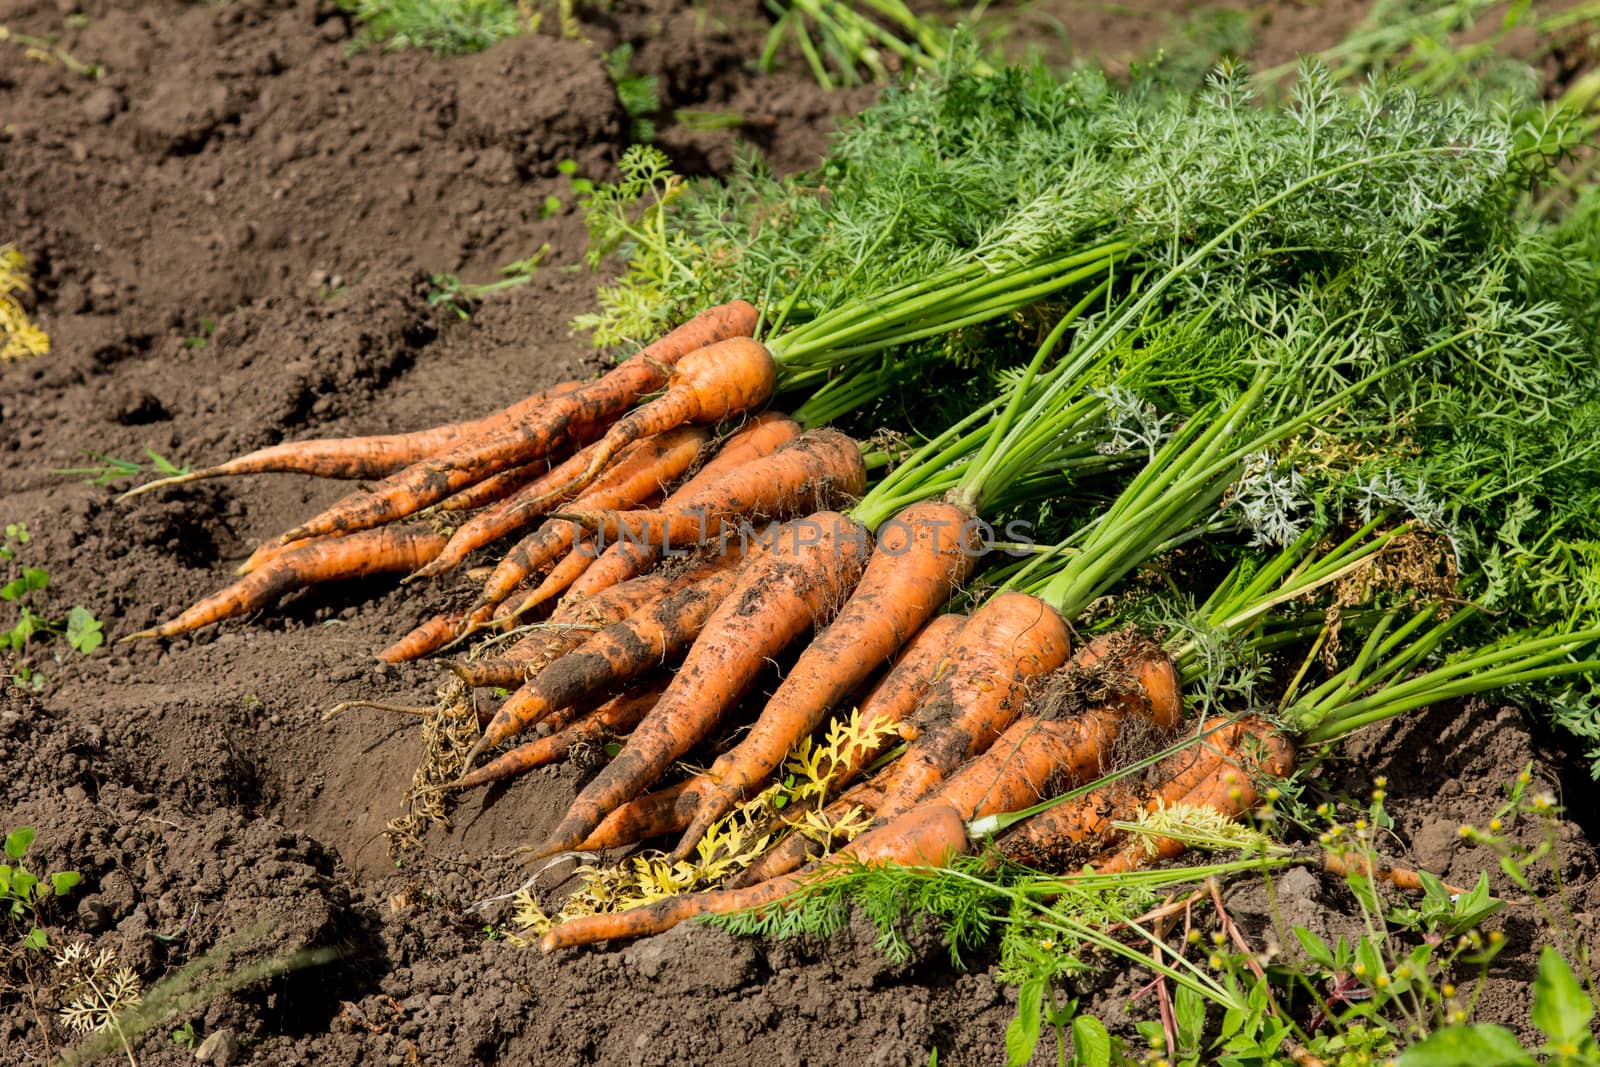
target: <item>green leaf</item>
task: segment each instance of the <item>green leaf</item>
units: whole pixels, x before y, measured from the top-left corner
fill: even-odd
[[[81,883],[81,875],[76,871],[52,872],[50,879],[53,891],[56,896],[62,896]]]
[[[70,645],[81,654],[89,655],[104,644],[104,636],[101,622],[82,606],[74,606],[69,613],[66,624],[66,636]]]
[[[1205,1022],[1205,1001],[1201,994],[1188,985],[1179,985],[1174,996],[1174,1010],[1177,1026],[1177,1036],[1181,1051],[1192,1052],[1199,1049]]]
[[[48,946],[48,936],[42,928],[34,927],[24,939],[24,946],[37,951],[42,951]]]
[[[1594,1005],[1584,991],[1577,977],[1561,953],[1552,946],[1546,945],[1541,952],[1537,976],[1533,985],[1532,1021],[1555,1044],[1578,1041],[1588,1035],[1588,1024],[1594,1013]]]
[[[1295,926],[1291,931],[1301,946],[1307,957],[1325,969],[1330,971],[1336,969],[1332,950],[1319,936],[1303,927]]]
[[[19,827],[6,836],[4,846],[5,854],[13,860],[21,860],[32,844],[37,833],[32,827]]]
[[[1008,1067],[1024,1067],[1032,1058],[1040,1037],[1044,988],[1044,978],[1033,978],[1022,984],[1019,990],[1018,1014],[1007,1026],[1005,1034]]]
[[[39,879],[29,871],[19,868],[13,873],[11,881],[11,891],[18,900],[31,904],[35,899],[35,888]]]
[[[1399,1059],[1399,1067],[1518,1067],[1536,1064],[1534,1057],[1524,1049],[1510,1030],[1496,1025],[1474,1024],[1448,1027],[1436,1032],[1405,1051]]]
[[[1106,1028],[1098,1019],[1091,1016],[1081,1015],[1072,1020],[1072,1035],[1077,1067],[1109,1067],[1111,1060],[1111,1038]]]

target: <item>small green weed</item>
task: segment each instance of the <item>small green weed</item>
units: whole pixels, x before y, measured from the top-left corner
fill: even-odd
[[[340,7],[351,14],[360,25],[351,47],[353,51],[371,47],[389,49],[422,48],[441,54],[463,54],[483,51],[501,40],[530,31],[532,15],[528,8],[511,0],[340,0]]]
[[[628,43],[623,43],[604,56],[604,66],[616,89],[619,100],[631,121],[631,140],[646,143],[654,139],[656,132],[653,116],[661,110],[662,105],[659,93],[659,79],[653,75],[629,73],[635,53],[634,47]]]
[[[182,1027],[172,1031],[171,1038],[174,1043],[185,1049],[193,1050],[199,1042],[199,1037],[192,1020],[184,1023]]]
[[[217,326],[216,320],[208,317],[203,317],[200,322],[200,332],[196,335],[185,338],[183,343],[186,348],[204,348],[208,343],[209,338],[214,334]]]
[[[99,487],[106,486],[119,479],[141,475],[145,471],[146,461],[127,460],[109,456],[93,451],[85,450],[84,454],[95,462],[90,465],[73,468],[52,469],[51,473],[84,477],[85,484]],[[179,466],[146,445],[144,451],[151,470],[163,477],[180,476],[191,472],[187,464]]]
[[[54,872],[43,878],[30,872],[23,861],[35,838],[35,829],[21,826],[7,834],[4,843],[5,863],[0,863],[0,905],[14,926],[27,926],[28,932],[21,938],[24,948],[41,951],[48,947],[48,938],[42,927],[40,911],[44,901],[52,896],[64,896],[80,883],[81,877],[77,872],[69,871]]]
[[[62,636],[71,648],[84,655],[91,654],[105,642],[102,625],[88,609],[78,605],[72,607],[64,621],[55,621],[37,612],[32,603],[34,596],[49,587],[49,576],[46,569],[24,565],[20,560],[31,541],[31,535],[25,523],[6,525],[4,541],[0,541],[0,564],[4,564],[4,584],[0,586],[0,602],[16,605],[16,620],[0,633],[0,652],[9,652],[12,684],[37,691],[43,690],[45,679],[32,661],[32,653],[39,640]]]
[[[532,255],[501,267],[496,281],[480,284],[466,284],[453,274],[430,274],[431,289],[426,298],[429,306],[446,308],[463,320],[470,317],[472,304],[492,293],[527,284],[552,249],[547,242]]]

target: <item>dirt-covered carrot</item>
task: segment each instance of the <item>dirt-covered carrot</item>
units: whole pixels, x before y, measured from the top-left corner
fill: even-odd
[[[527,486],[551,474],[552,469],[546,460],[539,460],[508,469],[468,486],[435,505],[437,511],[450,513],[476,511],[489,505],[500,503]]]
[[[843,602],[859,577],[870,547],[870,535],[860,526],[837,512],[820,512],[774,530],[773,543],[741,571],[735,587],[712,615],[660,702],[617,756],[580,794],[540,851],[545,855],[569,849],[584,839],[608,812],[652,785],[675,760],[705,737],[773,657],[803,633],[826,621]]]
[[[560,497],[550,495],[555,488],[571,480],[574,473],[585,466],[593,444],[574,454],[501,500],[486,508],[457,527],[442,552],[415,576],[421,578],[437,575],[456,567],[474,551],[543,518]],[[449,498],[454,500],[501,476],[495,475]]]
[[[579,487],[594,479],[619,452],[638,439],[687,424],[712,424],[762,407],[771,397],[778,380],[778,366],[766,346],[746,336],[722,340],[683,355],[674,365],[664,394],[619,419],[601,439],[585,470],[575,481]]]
[[[1137,706],[1161,729],[1174,727],[1182,711],[1175,672],[1166,656],[1154,651],[1137,667],[1140,691],[1136,701],[1117,700],[1053,719],[1030,715],[1019,718],[981,755],[953,773],[933,795],[933,800],[951,805],[966,821],[990,814],[1016,811],[1041,801],[1046,783],[1069,788],[1098,778],[1133,706]]]
[[[703,427],[681,427],[634,443],[602,477],[579,497],[579,504],[587,501],[604,508],[633,506],[657,493],[677,479],[694,462],[710,435]],[[579,528],[572,522],[552,519],[517,544],[504,557],[484,584],[479,603],[497,603],[510,595],[515,587],[571,548]],[[526,610],[519,605],[515,613]]]
[[[851,597],[832,624],[801,654],[741,742],[720,757],[680,800],[692,820],[672,856],[686,857],[707,829],[776,770],[793,747],[817,728],[836,704],[899,651],[971,573],[983,548],[969,514],[952,505],[930,500],[902,510],[879,531],[873,554]]]
[[[1115,843],[1122,836],[1111,824],[1135,817],[1140,809],[1140,797],[1138,791],[1119,782],[1062,802],[1031,816],[995,839],[995,847],[999,855],[1012,862],[1043,871],[1061,872],[1078,867],[1086,855],[1099,851]]]
[[[319,542],[280,554],[235,583],[193,605],[179,616],[156,627],[123,637],[123,641],[152,637],[170,637],[263,608],[290,591],[310,584],[413,569],[439,551],[445,539],[426,525],[387,528]]]
[[[442,452],[472,438],[501,430],[533,413],[550,398],[575,391],[582,383],[570,381],[529,397],[484,418],[406,433],[344,438],[326,438],[284,443],[257,450],[213,467],[155,480],[123,493],[124,499],[157,489],[216,477],[261,473],[297,473],[335,479],[377,479]]]
[[[519,615],[535,611],[543,605],[559,597],[593,565],[599,553],[596,539],[590,534],[579,534],[575,543],[566,556],[556,563],[540,583],[527,593],[515,606],[514,613]]]
[[[411,661],[429,653],[450,641],[454,636],[463,617],[462,612],[443,612],[429,618],[402,637],[378,653],[376,658],[382,662],[393,664]]]
[[[445,664],[462,680],[475,687],[514,687],[568,651],[582,644],[603,628],[629,615],[672,591],[676,581],[663,574],[648,574],[619,584],[589,597],[564,603],[546,620],[494,657],[449,662]]]
[[[771,905],[800,886],[802,880],[828,877],[834,872],[862,865],[942,866],[968,849],[964,822],[947,805],[930,805],[908,813],[890,824],[864,834],[810,871],[777,878],[749,887],[670,897],[652,904],[623,911],[570,919],[546,933],[539,944],[544,952],[606,940],[645,936],[662,932],[682,922],[697,917]]]
[[[706,622],[734,589],[745,562],[737,552],[715,556],[681,580],[680,588],[606,627],[540,671],[503,704],[466,758],[465,765],[470,767],[479,754],[532,727],[553,712],[588,699],[615,685],[625,683],[657,666],[677,658],[699,635]]]
[[[767,457],[755,459],[706,482],[696,493],[683,497],[674,509],[619,511],[586,508],[578,501],[559,513],[601,533],[603,540],[665,546],[695,545],[727,535],[723,532],[743,521],[783,518],[837,505],[842,499],[860,495],[867,477],[859,445],[846,435],[829,428],[805,432]]]
[[[289,542],[323,533],[371,528],[414,513],[506,468],[548,456],[562,448],[584,444],[601,436],[613,421],[646,394],[665,386],[673,365],[690,352],[721,340],[751,335],[759,317],[754,307],[741,300],[706,310],[625,361],[598,380],[572,392],[553,397],[508,428],[473,439],[432,458],[405,468],[364,492],[349,495],[319,515],[285,534],[282,540]]]
[[[765,412],[752,417],[736,432],[727,437],[697,472],[660,503],[661,510],[673,510],[727,472],[754,460],[770,455],[802,433],[799,424],[782,413]],[[567,596],[584,596],[645,572],[661,558],[661,548],[639,542],[616,541],[605,548],[599,558],[569,589]]]
[[[1055,610],[1036,597],[1005,591],[984,604],[965,623],[938,676],[915,715],[918,735],[898,762],[899,770],[887,788],[879,818],[893,818],[936,789],[957,766],[986,749],[1024,708],[1029,682],[1061,666],[1067,659],[1071,639],[1065,623]]]
[[[608,848],[618,848],[683,829],[683,820],[677,811],[677,801],[686,783],[679,782],[631,801],[612,811],[588,838],[577,847],[578,852],[595,852]]]
[[[548,735],[519,746],[468,773],[452,785],[453,789],[468,789],[512,777],[565,758],[572,748],[580,744],[603,744],[632,730],[657,702],[667,683],[661,683],[629,691],[608,701],[587,714],[576,715]]]
[[[1145,806],[1152,809],[1181,804],[1208,809],[1235,818],[1253,809],[1260,800],[1257,786],[1266,776],[1281,777],[1293,770],[1295,748],[1283,733],[1264,720],[1249,718],[1234,722],[1198,741],[1182,771],[1162,782]],[[1141,837],[1091,862],[1088,866],[1099,873],[1120,873],[1181,855],[1188,847],[1177,839]]]
[[[327,541],[339,535],[324,535],[320,537],[309,539],[289,545],[285,545],[275,539],[264,542],[257,547],[246,560],[237,567],[234,573],[241,577],[250,573],[265,563],[291,549],[322,541]]]

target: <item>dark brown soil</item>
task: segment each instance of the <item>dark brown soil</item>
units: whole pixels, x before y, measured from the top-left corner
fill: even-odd
[[[52,471],[85,463],[85,452],[139,459],[145,447],[198,465],[283,439],[416,428],[481,413],[598,365],[565,324],[591,303],[594,277],[576,268],[584,238],[561,161],[604,180],[626,142],[626,122],[599,55],[622,39],[639,46],[636,69],[659,76],[672,105],[745,111],[745,136],[786,171],[815,160],[834,116],[861,106],[868,93],[824,94],[797,73],[760,79],[746,69],[763,26],[753,4],[712,18],[689,2],[631,0],[584,24],[591,43],[524,36],[477,56],[441,60],[410,52],[348,53],[349,21],[327,0],[236,0],[226,3],[11,0],[0,5],[0,25],[42,36],[107,72],[96,82],[0,41],[0,234],[32,257],[50,356],[0,368],[0,518],[32,529],[26,562],[50,571],[44,615],[86,604],[114,638],[165,618],[226,581],[232,560],[337,497],[343,488],[286,476],[201,484],[118,504],[110,491]],[[775,945],[692,926],[633,946],[548,960],[483,932],[504,911],[467,908],[521,885],[527,870],[498,854],[547,834],[581,782],[573,769],[546,770],[461,809],[454,832],[431,836],[425,856],[397,869],[381,837],[420,754],[412,719],[356,710],[324,726],[320,712],[345,697],[424,703],[439,679],[433,667],[374,668],[370,653],[467,592],[464,584],[372,580],[295,595],[275,610],[185,639],[43,660],[44,693],[8,689],[0,712],[1,828],[37,826],[34,864],[82,871],[84,884],[51,919],[51,936],[114,946],[147,982],[244,931],[254,936],[235,964],[315,946],[337,947],[340,960],[213,999],[191,1017],[202,1037],[228,1029],[239,1044],[213,1063],[921,1063],[998,1064],[1013,998],[984,967],[957,973],[931,938],[907,965],[885,964],[861,927],[825,942]],[[1532,761],[1535,776],[1557,787],[1562,754],[1539,749],[1516,711],[1432,713],[1360,742],[1322,776],[1355,794],[1384,772],[1400,819],[1393,850],[1459,882],[1494,864],[1458,845],[1457,823],[1488,820],[1501,785]],[[552,251],[532,284],[491,297],[466,320],[426,302],[432,272],[478,281],[547,243]],[[1497,968],[1483,1016],[1523,1025],[1529,964],[1544,933],[1522,905],[1505,922],[1514,944]],[[40,1062],[67,1037],[57,1022],[8,991],[0,1001],[0,1063]],[[1076,48],[1127,55],[1165,30],[1160,18],[1068,14]],[[1579,923],[1591,937],[1599,904],[1593,850],[1569,824],[1562,861]],[[664,129],[660,141],[690,172],[725,170],[737,135]],[[1307,876],[1295,918],[1336,924],[1350,913],[1340,888]],[[1292,49],[1309,9],[1287,4],[1269,32],[1269,61]],[[139,1050],[145,1065],[192,1059],[161,1030]],[[1308,48],[1338,33],[1325,7]],[[1120,1018],[1115,985],[1095,1009]],[[547,195],[565,206],[542,219]]]

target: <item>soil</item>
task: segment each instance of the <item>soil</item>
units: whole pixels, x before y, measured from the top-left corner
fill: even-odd
[[[566,322],[591,306],[595,277],[577,267],[585,241],[563,160],[589,179],[611,178],[629,129],[600,54],[623,40],[638,46],[634,70],[657,75],[671,106],[744,112],[744,128],[702,133],[667,124],[658,139],[686,173],[724,173],[741,138],[786,172],[816,160],[834,120],[870,100],[870,91],[821,92],[798,69],[758,77],[747,68],[765,28],[757,4],[719,10],[671,0],[623,0],[582,23],[588,41],[524,35],[473,57],[349,50],[351,21],[327,0],[236,0],[226,3],[5,0],[0,24],[105,68],[97,81],[0,41],[0,236],[29,254],[38,287],[33,312],[53,340],[49,356],[0,367],[0,490],[4,522],[28,524],[27,562],[50,572],[37,610],[55,618],[84,603],[112,637],[151,625],[226,582],[231,563],[344,491],[291,476],[198,484],[118,504],[111,491],[55,472],[103,456],[211,461],[285,439],[419,428],[487,411],[600,364]],[[469,905],[516,889],[528,871],[502,854],[549,831],[582,781],[574,768],[548,769],[471,804],[398,868],[381,837],[420,754],[412,719],[358,709],[324,725],[321,711],[347,697],[425,704],[439,678],[432,666],[374,667],[369,653],[466,594],[453,582],[408,587],[377,579],[295,594],[275,610],[166,644],[110,645],[91,656],[44,657],[42,694],[8,688],[0,714],[4,826],[38,828],[30,865],[81,871],[84,885],[46,916],[51,937],[112,947],[147,983],[220,946],[230,967],[325,947],[338,958],[211,998],[189,1015],[212,1063],[919,1063],[998,1064],[1014,998],[983,960],[959,972],[931,936],[904,965],[884,962],[863,925],[823,942],[769,943],[691,925],[635,945],[548,959],[484,933],[504,912]],[[1390,850],[1459,883],[1496,866],[1455,836],[1460,822],[1485,823],[1522,767],[1557,791],[1573,768],[1514,708],[1432,711],[1356,740],[1318,779],[1358,795],[1382,772],[1398,819]],[[1515,904],[1479,1016],[1524,1028],[1531,961],[1549,935],[1526,904]],[[1061,9],[1068,50],[1125,62],[1167,31],[1155,5],[1108,14]],[[1336,38],[1358,7],[1283,4],[1264,27],[1259,56],[1267,64]],[[11,990],[0,995],[0,1063],[45,1062],[69,1040],[58,1021]],[[478,281],[548,243],[547,267],[460,317],[428,301],[431,273]],[[1578,927],[1593,946],[1600,895],[1589,835],[1563,821],[1560,867]],[[1338,927],[1353,913],[1341,886],[1308,874],[1281,884],[1291,919]],[[1241,886],[1232,901],[1253,936],[1270,937],[1262,902]],[[138,1050],[147,1066],[194,1058],[160,1031]],[[1093,1008],[1116,1022],[1130,989],[1109,984]]]

